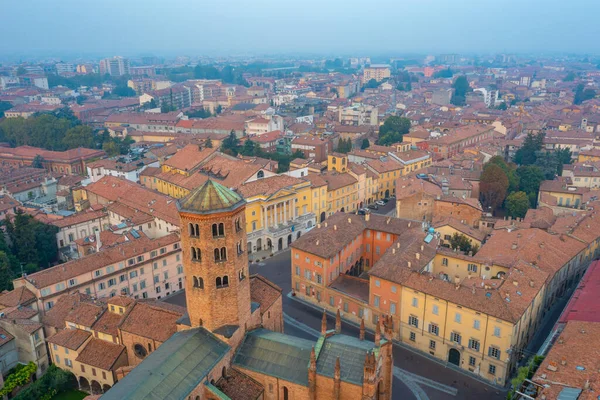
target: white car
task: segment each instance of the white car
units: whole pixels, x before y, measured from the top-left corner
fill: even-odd
[[[387,204],[384,201],[380,200],[379,200],[374,203],[380,206],[384,206]]]

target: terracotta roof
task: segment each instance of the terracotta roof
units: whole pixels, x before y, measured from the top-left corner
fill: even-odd
[[[282,296],[282,289],[262,276],[255,274],[250,277],[250,281],[251,301],[259,303],[261,307],[261,314],[265,312],[269,308]]]
[[[263,397],[264,387],[253,379],[234,368],[229,368],[226,376],[220,378],[215,384],[216,387],[230,399],[237,400],[256,400]]]
[[[14,336],[2,328],[0,328],[0,346],[1,346],[9,342],[14,339]]]
[[[137,302],[130,310],[119,327],[121,330],[162,342],[166,341],[171,335],[177,331],[176,325],[176,321],[185,314],[185,308],[162,302],[151,301],[145,302]]]
[[[91,332],[86,331],[79,329],[65,329],[58,332],[54,335],[48,338],[47,339],[48,343],[55,344],[73,350],[77,350],[87,341],[90,336],[92,336]]]
[[[525,215],[524,222],[529,223],[532,228],[548,229],[555,223],[556,219],[552,209],[548,207],[541,207],[537,209],[529,209]]]
[[[396,199],[399,200],[412,197],[417,194],[422,194],[431,197],[442,196],[442,191],[440,187],[432,183],[422,179],[419,179],[414,176],[405,176],[399,178],[396,182]]]
[[[107,217],[107,213],[103,211],[83,211],[63,218],[59,220],[52,221],[51,224],[59,228],[71,227],[71,226],[86,222],[92,221],[100,218]]]
[[[10,322],[19,327],[31,335],[32,334],[43,327],[44,326],[40,323],[29,319],[14,319]]]
[[[105,176],[100,180],[85,187],[86,191],[94,194],[110,201],[120,202],[134,209],[137,209],[176,226],[179,226],[179,215],[174,200],[170,197],[153,191],[133,182],[111,176]]]
[[[376,160],[372,160],[367,162],[368,166],[379,174],[394,171],[400,171],[404,169],[403,165],[396,161],[391,160],[385,161]]]
[[[275,175],[275,176],[259,179],[245,183],[239,186],[237,191],[245,198],[261,195],[268,197],[283,189],[289,188],[290,190],[295,185],[305,183],[303,180],[286,175]]]
[[[537,396],[544,396],[548,399],[559,399],[562,391],[566,388],[574,388],[581,389],[582,393],[577,398],[581,400],[594,400],[600,397],[600,387],[594,383],[600,381],[600,373],[598,367],[598,360],[600,360],[600,322],[569,321],[538,369],[532,380],[542,386]]]
[[[100,339],[92,338],[86,345],[82,351],[81,351],[76,359],[80,363],[92,366],[107,371],[111,370],[114,364],[125,350],[125,346],[113,343]]]
[[[66,322],[70,322],[79,325],[87,327],[91,327],[95,323],[99,316],[103,313],[105,309],[105,305],[101,303],[96,304],[89,302],[83,302],[78,305],[75,309],[68,313],[65,319]]]
[[[91,301],[91,297],[85,294],[74,292],[75,293],[66,294],[60,297],[59,298],[51,309],[46,311],[42,318],[43,323],[58,329],[63,329],[66,325],[65,320],[68,314],[73,310],[78,307],[79,304],[84,301]]]
[[[0,305],[7,307],[13,307],[27,305],[37,300],[35,294],[28,289],[24,285],[11,291],[0,294]]]
[[[6,148],[4,147],[0,149],[0,158],[29,159],[33,160],[36,155],[40,155],[45,161],[52,162],[71,162],[104,156],[105,152],[101,150],[88,149],[84,148],[77,148],[61,152],[57,151],[51,151],[39,148],[28,146],[21,146],[14,148]]]
[[[198,145],[191,144],[186,146],[166,161],[165,160],[164,165],[177,169],[185,171],[191,171],[196,168],[211,155],[218,150],[214,148],[204,148],[200,150]]]
[[[157,239],[150,239],[146,237],[141,238],[135,241],[130,241],[87,256],[83,258],[71,261],[64,264],[49,268],[35,273],[23,278],[30,282],[37,288],[43,288],[69,279],[88,272],[92,272],[97,269],[126,260],[140,254],[179,242],[179,237],[175,234],[171,234]]]
[[[432,225],[435,229],[444,226],[449,226],[458,231],[479,241],[483,241],[487,235],[486,233],[478,230],[470,226],[465,224],[454,218],[450,217],[446,217],[442,218],[438,218],[433,221]]]

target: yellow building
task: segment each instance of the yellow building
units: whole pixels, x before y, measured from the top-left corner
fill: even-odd
[[[404,174],[404,166],[399,162],[390,157],[387,161],[373,160],[366,163],[367,168],[378,175],[378,190],[377,199],[388,198],[396,193],[396,179]]]
[[[404,151],[399,152],[389,153],[390,158],[397,161],[404,167],[402,171],[402,175],[406,175],[412,172],[418,171],[428,167],[432,164],[432,158],[430,153],[426,151],[422,150],[413,150],[409,149]]]
[[[390,78],[391,74],[390,69],[388,65],[376,65],[374,64],[369,67],[365,67],[363,73],[363,83],[368,83],[372,78],[379,82],[385,79]]]
[[[547,206],[557,211],[563,208],[580,209],[584,208],[587,202],[591,199],[594,194],[588,187],[578,186],[565,183],[567,182],[555,180],[548,180],[541,183],[538,196],[538,204],[541,206]]]

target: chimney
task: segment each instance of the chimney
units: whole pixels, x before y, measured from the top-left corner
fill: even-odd
[[[337,231],[337,225],[334,224],[334,231]]]
[[[420,253],[416,252],[418,253],[415,253],[415,256],[417,260],[420,260]]]
[[[348,221],[348,223],[351,224],[351,219],[349,216]]]
[[[370,213],[366,213],[365,216],[365,221],[367,221],[367,223],[370,219]]]
[[[512,250],[516,250],[517,248],[517,243],[515,242],[513,242],[511,248]]]
[[[324,227],[327,228],[328,226],[327,220],[325,223],[324,221]]]
[[[100,237],[100,231],[98,230],[94,232],[95,236],[96,244],[96,251],[99,252],[102,246],[101,240]]]
[[[396,249],[394,248],[392,248],[392,254],[395,254],[396,253]]]
[[[319,244],[319,240],[316,241],[316,246],[320,245]]]
[[[425,245],[421,244],[421,251],[424,251],[424,246]]]
[[[534,281],[532,280],[529,281],[529,286],[533,288],[534,286]]]
[[[407,265],[410,270],[411,267],[411,263],[409,260]]]

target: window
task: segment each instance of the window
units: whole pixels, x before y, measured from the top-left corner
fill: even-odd
[[[158,283],[160,279],[158,275],[155,275],[154,278],[154,283]]]
[[[500,337],[501,335],[501,329],[498,327],[494,327],[494,331],[493,335],[497,337]]]
[[[434,334],[432,335],[438,336],[439,334],[439,326],[436,324],[431,323],[429,326],[429,333]]]
[[[391,291],[392,293],[396,293],[397,291],[397,290],[396,286],[391,286]]]
[[[102,371],[102,375],[103,379],[107,380],[106,379],[106,372],[104,371]]]
[[[435,315],[439,315],[439,309],[438,305],[433,305],[432,309],[432,313]]]
[[[343,305],[343,310],[344,312],[348,312],[348,307],[349,307],[347,302],[344,302]]]
[[[472,356],[469,356],[469,366],[470,366],[474,367],[476,364],[476,358]]]
[[[53,344],[53,350],[57,351],[57,347],[58,348],[56,344]]]
[[[70,359],[66,358],[64,360],[66,366],[73,368],[72,367],[72,361]]]
[[[102,274],[103,273],[102,270],[96,270],[94,274],[95,274],[95,277],[100,277]]]
[[[140,282],[140,288],[142,289],[146,288],[146,281],[144,280]]]
[[[81,372],[85,373],[85,366],[82,364],[80,364],[81,370]]]
[[[300,268],[297,264],[295,267],[295,274],[296,276],[300,276]]]
[[[70,279],[68,283],[69,283],[69,286],[73,286],[77,284],[76,279]]]
[[[444,266],[448,266],[448,260],[447,258],[443,258],[442,261],[442,265]]]
[[[415,332],[410,332],[409,338],[411,342],[412,340],[413,342],[416,341],[416,336]]]
[[[332,296],[329,297],[329,302],[330,306],[334,306],[334,297]]]
[[[235,220],[235,228],[236,232],[240,232],[242,228],[241,227],[241,223],[239,218]]]
[[[450,340],[458,344],[462,343],[461,342],[461,336],[460,334],[456,332],[452,332],[450,335]]]
[[[490,373],[488,374],[495,375],[496,373],[496,366],[491,364],[490,363],[488,371]]]
[[[243,250],[241,242],[240,242],[238,243],[237,244],[237,254],[240,255],[243,253]]]
[[[224,224],[222,223],[216,223],[212,225],[212,233],[213,237],[223,237],[224,235]]]
[[[138,262],[143,262],[144,260],[144,256],[142,255],[137,257],[137,262],[140,263]]]
[[[100,290],[104,290],[106,288],[106,284],[103,282],[102,282],[98,284],[98,289]]]
[[[413,326],[417,329],[419,324],[418,317],[411,315],[410,317],[409,315],[408,321],[409,325]]]
[[[430,340],[429,348],[433,350],[435,350],[436,346],[436,342],[434,340]]]
[[[480,343],[479,340],[475,339],[469,339],[468,347],[471,349],[478,351],[479,351],[480,347]]]
[[[201,261],[201,251],[200,249],[195,247],[191,247],[191,257],[192,261],[196,261],[197,262]]]
[[[454,321],[457,323],[461,323],[461,314],[459,313],[455,313],[455,316]]]
[[[375,285],[376,287],[380,287],[380,281],[379,280],[375,280]]]
[[[418,299],[414,297],[413,296],[412,302],[412,306],[414,307],[418,307]]]
[[[194,288],[198,288],[202,289],[204,288],[203,279],[204,278],[194,276],[193,279],[193,286]]]
[[[500,359],[501,352],[500,349],[497,348],[493,346],[490,346],[488,350],[488,356],[498,359]]]
[[[480,330],[480,321],[476,319],[475,321],[474,319],[474,326],[473,324],[474,329],[479,330]]]
[[[163,276],[164,274],[164,279],[167,280],[168,278],[168,271],[164,271]]]
[[[392,302],[390,302],[390,314],[392,315],[396,315],[396,304]]]
[[[131,271],[130,274],[130,278],[134,278],[138,276],[138,272],[136,271]]]
[[[60,363],[60,357],[57,355],[55,355],[55,360],[56,364]]]
[[[223,247],[219,249],[218,248],[214,249],[214,257],[216,262],[219,262],[226,261],[227,257],[227,252],[225,247]]]
[[[468,271],[470,272],[477,273],[477,265],[473,264],[468,264]]]
[[[109,278],[108,285],[109,287],[113,286],[117,284],[117,282],[115,278],[111,278],[110,280]]]
[[[137,343],[134,346],[134,353],[138,358],[142,359],[146,357],[147,353],[146,347],[141,344]]]
[[[199,237],[200,235],[199,225],[197,224],[189,223],[189,226],[190,236],[195,237]]]
[[[217,277],[216,280],[216,287],[219,288],[224,288],[228,287],[228,276],[223,276],[225,277]]]
[[[177,267],[177,274],[183,274],[183,266],[179,265]]]
[[[379,307],[380,305],[380,297],[378,296],[374,296],[374,305],[375,307]]]

